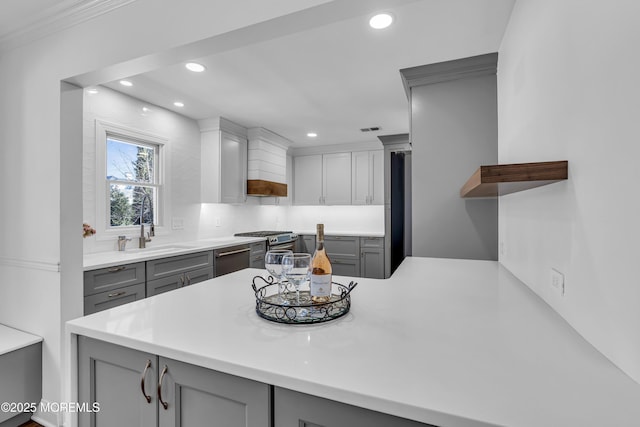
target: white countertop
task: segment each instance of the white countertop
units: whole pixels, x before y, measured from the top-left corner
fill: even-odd
[[[584,340],[559,316],[497,262],[421,258],[407,258],[390,280],[356,279],[359,283],[352,293],[352,310],[340,319],[317,325],[295,326],[272,323],[256,316],[251,278],[264,270],[248,269],[68,322],[67,332],[87,336],[290,389],[444,427],[506,426],[511,427],[590,427],[638,425],[640,418],[640,387]],[[337,282],[348,283],[348,278],[334,277]]]
[[[116,265],[126,264],[160,258],[180,255],[207,250],[212,250],[237,245],[266,241],[265,237],[240,237],[230,236],[222,238],[206,239],[188,242],[172,243],[160,245],[155,245],[149,244],[148,247],[143,249],[131,248],[124,251],[109,251],[90,254],[85,254],[83,258],[83,267],[85,271]]]
[[[325,236],[347,236],[370,237],[384,237],[385,235],[384,231],[380,232],[364,231],[357,232],[349,231],[333,231],[329,232],[325,232]],[[316,229],[312,230],[299,230],[293,231],[298,235],[316,235]]]
[[[43,341],[41,337],[15,329],[4,325],[0,324],[0,355],[2,355],[28,346]]]

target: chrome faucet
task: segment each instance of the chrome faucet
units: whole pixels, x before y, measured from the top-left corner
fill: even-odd
[[[145,192],[142,198],[140,209],[140,227],[139,248],[146,248],[146,243],[151,241],[150,237],[154,237],[155,233],[153,221],[153,208],[151,200],[148,194]],[[149,208],[151,212],[151,219],[150,230],[147,237],[145,237],[143,217],[144,213],[145,200],[148,200],[149,204]]]
[[[121,251],[125,251],[126,249],[126,245],[127,241],[131,241],[131,238],[127,238],[127,237],[123,235],[124,236],[118,236],[118,250]]]

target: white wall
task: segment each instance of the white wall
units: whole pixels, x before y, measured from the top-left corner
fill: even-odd
[[[152,239],[154,245],[165,242],[196,240],[200,216],[200,131],[196,121],[102,86],[96,88],[97,93],[84,92],[83,137],[83,220],[98,228],[100,232],[91,237],[84,239],[84,253],[117,250],[117,237],[113,234],[103,233],[96,217],[96,185],[104,184],[104,180],[96,184],[96,119],[159,136],[167,140],[164,149],[164,185],[165,205],[163,223],[156,226],[156,236]],[[117,233],[133,238],[128,247],[136,247],[136,239],[139,235],[139,227],[133,227]],[[180,218],[184,225],[183,229],[172,229],[172,218]]]
[[[416,256],[497,260],[497,201],[490,199],[464,199],[459,196],[459,189],[480,165],[495,163],[497,159],[496,88],[496,75],[485,75],[411,87],[411,100],[412,180],[412,254]]]
[[[503,163],[568,159],[569,163],[569,181],[501,197],[499,205],[499,238],[503,250],[499,261],[539,295],[591,343],[634,379],[640,383],[640,268],[638,244],[640,240],[639,205],[636,190],[640,180],[638,130],[640,88],[638,74],[640,67],[638,18],[640,14],[640,2],[629,0],[606,2],[595,0],[519,0],[516,4],[499,53],[498,79],[499,131],[499,161]],[[566,290],[562,298],[550,286],[550,268],[556,268],[565,274]]]
[[[59,265],[62,251],[82,252],[81,223],[77,224],[77,240],[62,241],[61,234],[74,235],[73,224],[66,224],[65,211],[82,212],[82,192],[59,184],[70,179],[82,180],[82,166],[78,162],[61,168],[62,146],[81,151],[81,142],[60,138],[61,80],[102,69],[100,76],[105,79],[93,84],[137,73],[181,59],[170,55],[153,56],[159,52],[326,2],[326,0],[281,0],[266,2],[255,0],[239,2],[212,2],[205,0],[184,0],[180,2],[163,2],[161,8],[154,0],[138,0],[125,6],[49,36],[11,50],[0,52],[0,188],[0,304],[0,322],[43,336],[43,398],[52,401],[62,401],[62,338],[64,321],[82,314],[81,299],[70,305],[62,304],[61,295],[82,294],[81,272],[77,263]],[[43,414],[50,425],[58,424],[56,414]],[[60,270],[68,271],[70,279],[61,282]],[[186,24],[175,30],[177,22]],[[125,64],[119,67],[109,67],[116,64]]]

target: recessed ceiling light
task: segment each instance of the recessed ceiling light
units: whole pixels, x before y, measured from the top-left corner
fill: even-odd
[[[309,132],[308,134],[307,132],[307,137],[313,138],[317,137],[317,133],[313,132]]]
[[[150,110],[149,108],[145,106],[146,107],[142,107],[142,111],[145,112],[149,112]]]
[[[377,29],[382,29],[386,28],[392,24],[393,20],[393,16],[387,13],[382,13],[374,16],[370,19],[369,24],[372,28]]]
[[[120,84],[124,86],[129,87],[133,86],[133,83],[130,81],[126,80],[122,80],[121,79]]]
[[[87,93],[91,94],[94,95],[92,94],[97,94],[99,92],[98,89],[94,88],[89,88],[91,89],[87,89]]]
[[[179,107],[184,107],[185,105],[184,103],[180,101],[173,102],[174,106]]]
[[[192,62],[190,63],[185,64],[185,67],[189,70],[193,72],[197,72],[197,73],[205,71],[206,67],[204,65],[197,63]]]

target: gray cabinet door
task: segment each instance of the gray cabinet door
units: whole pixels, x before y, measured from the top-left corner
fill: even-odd
[[[147,281],[174,276],[178,277],[182,273],[193,270],[202,268],[213,267],[213,251],[205,251],[191,254],[180,255],[172,257],[164,258],[148,261],[146,266],[147,270]]]
[[[383,250],[379,248],[361,248],[361,277],[369,278],[384,279],[384,261]]]
[[[138,284],[95,294],[84,297],[84,314],[87,315],[145,298],[145,285],[144,282]]]
[[[281,388],[275,386],[274,395],[274,425],[280,427],[352,427],[356,426],[379,427],[434,427],[429,425],[354,406],[301,393]]]
[[[186,427],[197,426],[220,427],[270,427],[270,387],[265,384],[203,368],[177,361],[160,357],[159,360],[161,397],[166,406],[159,404],[159,427]]]
[[[152,427],[157,425],[157,417],[158,411],[156,393],[157,375],[157,358],[153,355],[84,337],[78,337],[78,398],[80,402],[99,405],[99,411],[91,412],[79,411],[79,427],[122,426]]]
[[[352,258],[359,259],[360,255],[360,238],[355,236],[325,236],[325,244],[326,250],[331,259],[333,260],[332,256],[338,258]]]
[[[316,247],[316,235],[301,235],[299,239],[299,243],[300,247],[298,248],[298,252],[307,253],[313,255],[315,251]]]
[[[213,278],[214,274],[212,267],[207,267],[205,268],[191,270],[181,274],[165,277],[159,279],[148,281],[146,285],[146,296],[149,297],[173,290]]]
[[[360,263],[358,258],[353,259],[351,258],[333,257],[329,255],[330,260],[332,264],[332,274],[335,275],[355,277],[360,277]]]
[[[367,278],[371,278],[384,279],[384,239],[377,237],[360,237],[361,257],[361,276]]]
[[[145,282],[145,262],[139,262],[131,264],[119,265],[84,272],[84,296],[101,293]]]
[[[258,242],[250,244],[250,267],[252,268],[265,269],[265,264],[266,242]]]

